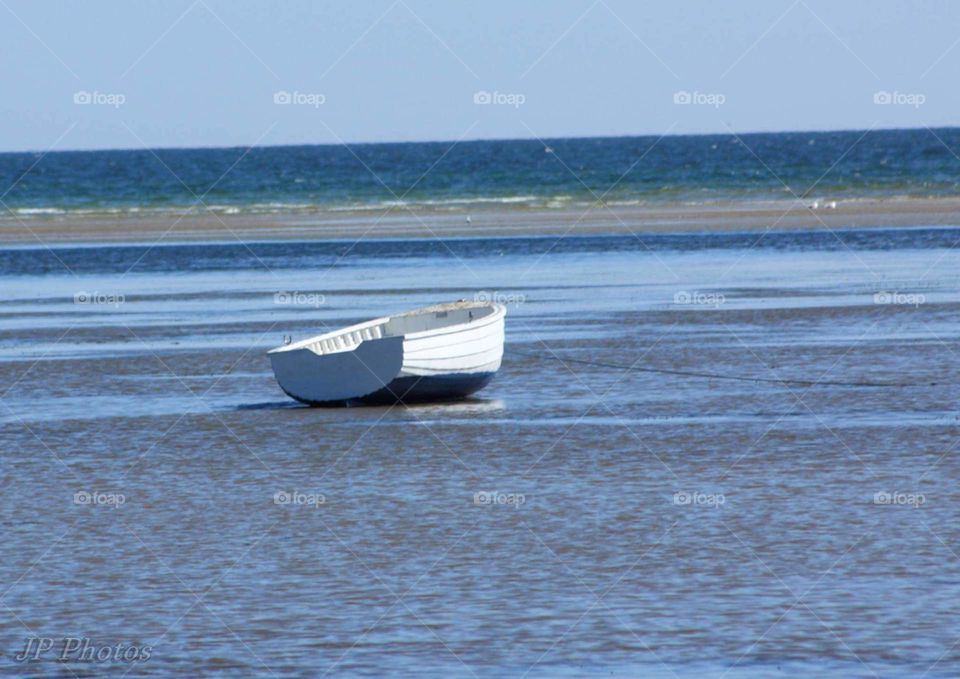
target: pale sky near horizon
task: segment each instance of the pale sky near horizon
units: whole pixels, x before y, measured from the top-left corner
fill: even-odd
[[[0,0],[0,79],[0,151],[256,145],[663,134],[952,126],[960,124],[960,92],[955,85],[960,63],[960,4],[942,0],[901,1],[735,0],[726,3],[611,0],[486,0],[472,3],[435,0],[368,0],[361,2],[253,2],[246,0],[61,0]]]

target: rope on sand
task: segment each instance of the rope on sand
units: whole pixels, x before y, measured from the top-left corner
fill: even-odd
[[[937,382],[923,383],[908,383],[874,382],[864,381],[856,382],[770,378],[734,375],[701,371],[695,371],[642,367],[635,365],[626,365],[600,361],[559,357],[551,352],[547,354],[525,351],[511,348],[511,353],[554,360],[564,363],[573,363],[629,371],[662,374],[685,377],[758,383],[768,383],[811,387],[822,386],[852,387],[861,388],[900,388],[930,386],[936,386]]]

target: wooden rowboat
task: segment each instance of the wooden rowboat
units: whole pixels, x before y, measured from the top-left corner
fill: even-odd
[[[376,319],[279,347],[268,352],[276,379],[285,393],[297,400],[311,405],[330,406],[449,400],[461,399],[486,386],[500,367],[503,352],[505,307],[497,303],[460,301],[427,307],[396,315]]]

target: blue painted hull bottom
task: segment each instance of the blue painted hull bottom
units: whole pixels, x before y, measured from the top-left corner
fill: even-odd
[[[412,403],[437,402],[461,400],[486,386],[495,376],[496,372],[485,372],[435,376],[410,376],[394,379],[385,387],[363,397],[333,401],[308,401],[289,394],[292,398],[316,407],[339,407],[363,405],[389,405],[397,403]]]

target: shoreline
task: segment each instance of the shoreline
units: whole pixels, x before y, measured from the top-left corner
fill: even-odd
[[[746,232],[960,226],[960,198],[941,199],[858,199],[838,202],[836,208],[816,208],[797,201],[736,202],[695,205],[675,204],[632,206],[543,209],[483,209],[468,213],[392,207],[376,214],[369,211],[343,212],[215,215],[209,212],[142,216],[82,216],[17,218],[8,213],[0,218],[0,246],[81,245],[219,241],[230,242],[407,239],[466,238],[534,236],[630,235],[711,232]]]

